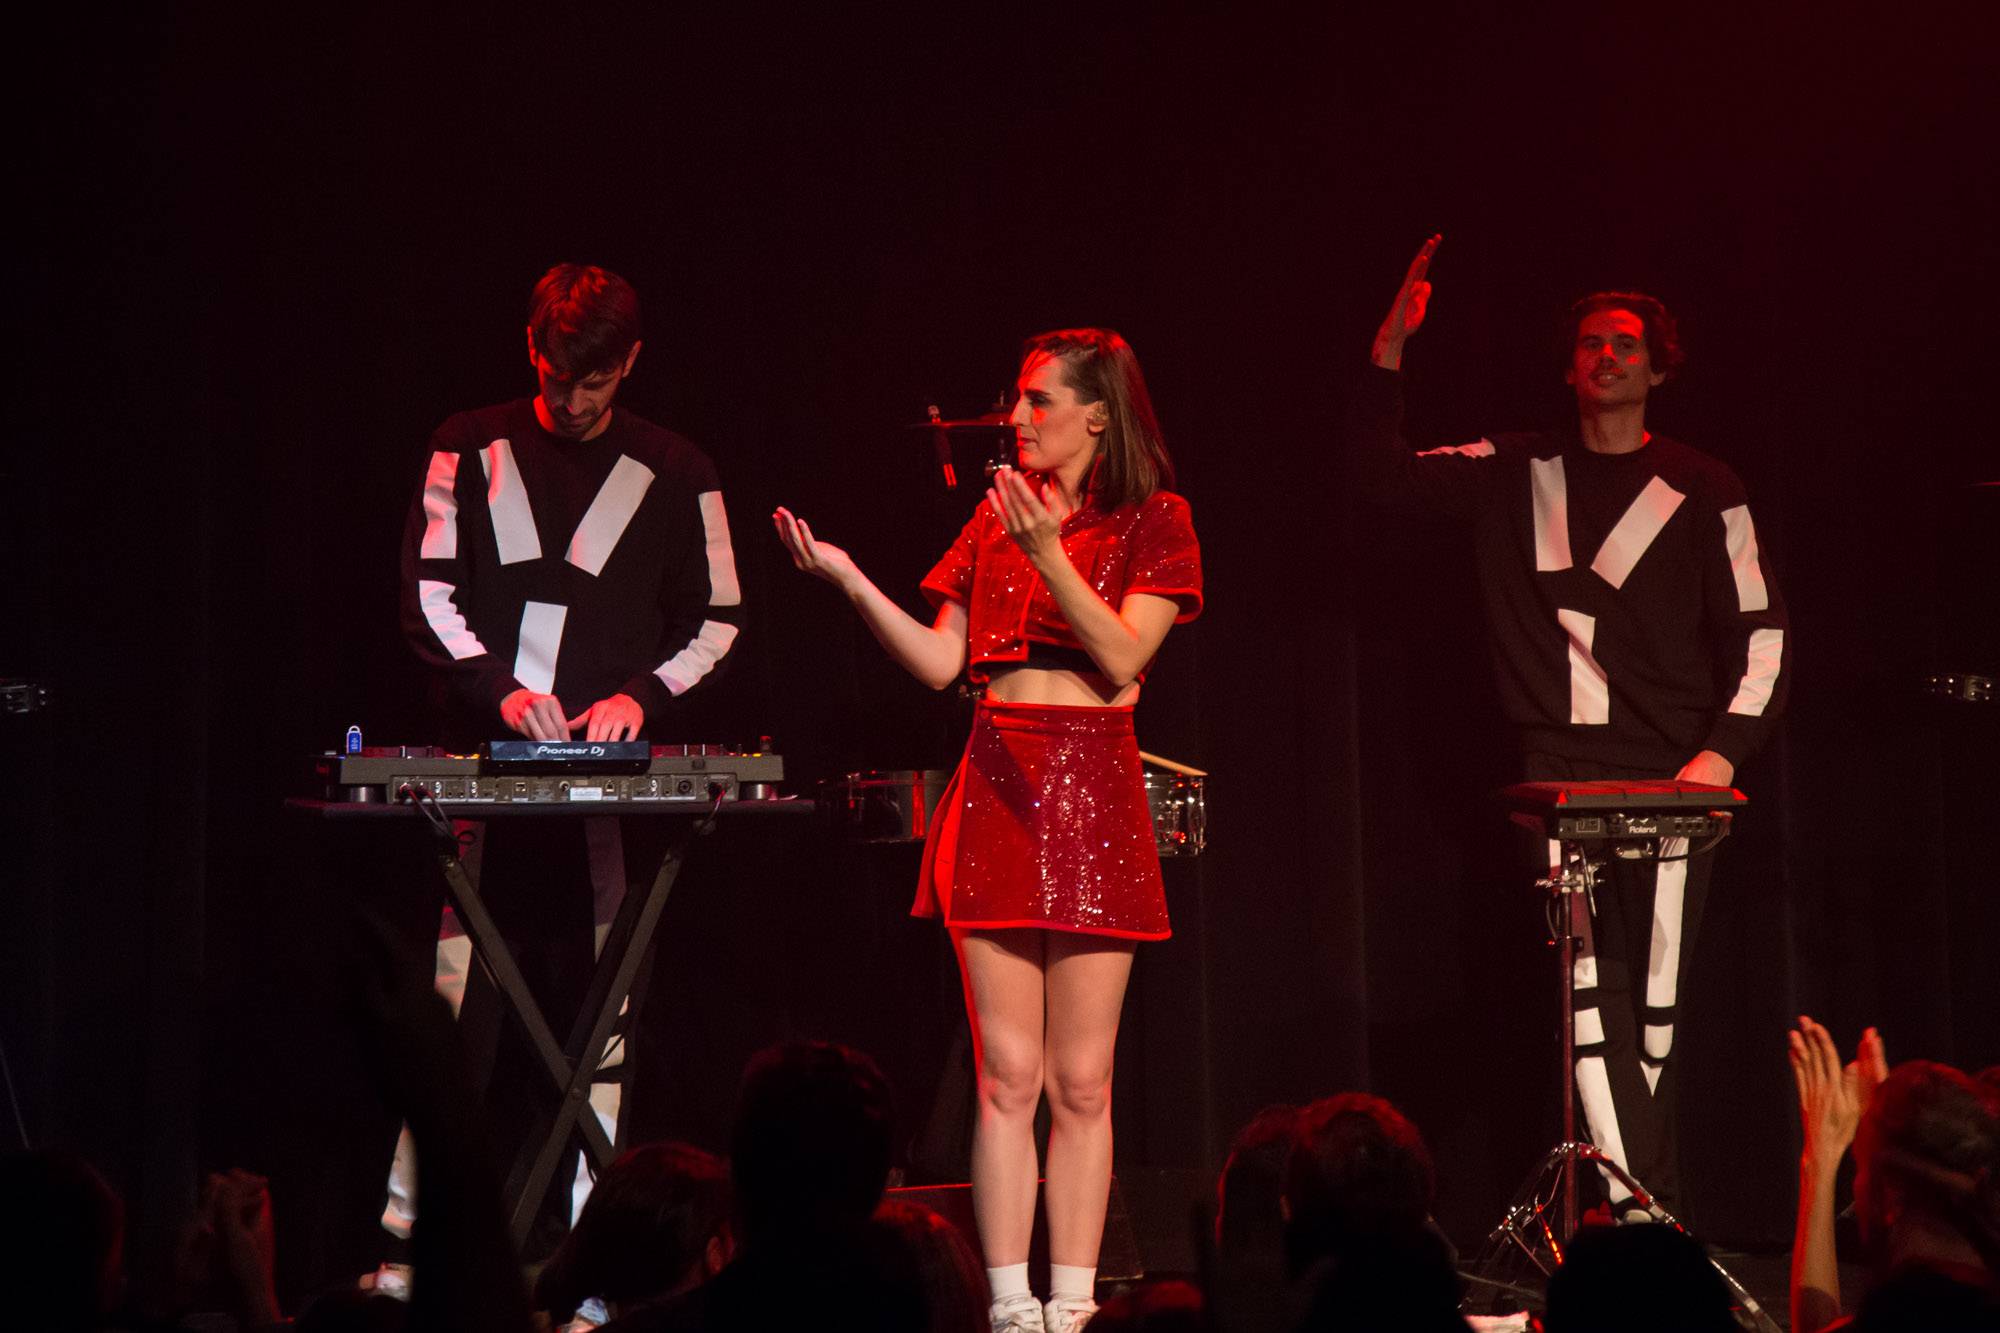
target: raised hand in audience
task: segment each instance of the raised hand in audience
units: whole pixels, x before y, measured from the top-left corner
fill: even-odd
[[[1864,1031],[1854,1060],[1843,1065],[1830,1033],[1810,1017],[1801,1015],[1797,1028],[1788,1033],[1789,1058],[1797,1090],[1803,1131],[1798,1211],[1791,1278],[1792,1327],[1796,1333],[1816,1333],[1840,1315],[1840,1297],[1834,1239],[1834,1193],[1839,1164],[1852,1143],[1872,1092],[1887,1076],[1886,1052],[1880,1034],[1872,1027]]]
[[[197,1310],[228,1314],[242,1327],[254,1329],[279,1324],[283,1318],[275,1295],[272,1211],[267,1179],[246,1170],[234,1169],[209,1174],[204,1181],[196,1214],[181,1237],[171,1304],[175,1312]]]
[[[271,1199],[266,1178],[238,1168],[208,1177],[209,1216],[216,1238],[218,1267],[229,1279],[249,1325],[276,1324],[282,1320],[274,1288],[274,1236]]]

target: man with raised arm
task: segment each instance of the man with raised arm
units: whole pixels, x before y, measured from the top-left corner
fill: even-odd
[[[1372,346],[1373,369],[1361,388],[1353,446],[1359,484],[1376,499],[1411,499],[1468,522],[1503,705],[1520,738],[1527,781],[1650,778],[1727,785],[1767,738],[1788,692],[1791,648],[1777,583],[1760,546],[1743,485],[1729,466],[1645,428],[1647,399],[1683,362],[1674,319],[1658,300],[1635,292],[1599,292],[1573,304],[1564,327],[1564,376],[1576,394],[1577,418],[1557,431],[1496,435],[1456,447],[1412,452],[1402,439],[1400,366],[1407,341],[1421,327],[1432,288],[1427,274],[1441,238],[1432,236],[1419,251]],[[1610,884],[1599,884],[1575,970],[1577,1082],[1592,1140],[1672,1210],[1680,1204],[1671,1061],[1679,989],[1705,897],[1712,857],[1685,859],[1686,843],[1669,839],[1658,862],[1614,862]],[[1614,1216],[1644,1217],[1620,1184],[1607,1181]]]
[[[626,279],[599,267],[564,263],[551,268],[534,287],[525,339],[537,395],[454,415],[431,439],[424,479],[410,511],[402,551],[402,624],[405,637],[444,695],[435,709],[441,740],[458,750],[513,733],[541,741],[658,739],[672,730],[677,700],[711,678],[738,635],[741,599],[722,494],[712,462],[689,441],[614,404],[642,349],[639,299]],[[554,829],[516,830],[497,820],[465,855],[490,905],[515,909],[501,927],[548,964],[529,971],[573,978],[588,971],[588,956],[565,958],[590,946],[582,913],[593,910],[599,949],[625,886],[622,843],[615,818],[584,820],[582,847],[558,847]],[[470,952],[447,908],[438,954],[439,989],[457,1004]],[[414,1213],[406,1134],[391,1182],[384,1227],[405,1235]],[[591,1099],[609,1133],[616,1127],[618,1083],[595,1084]],[[580,1165],[573,1204],[579,1210],[590,1180]],[[586,848],[591,886],[582,886]]]

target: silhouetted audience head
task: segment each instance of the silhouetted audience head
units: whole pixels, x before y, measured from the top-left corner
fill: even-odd
[[[1353,1240],[1424,1228],[1434,1199],[1434,1172],[1430,1154],[1415,1126],[1383,1098],[1363,1093],[1346,1093],[1313,1102],[1301,1112],[1284,1176],[1287,1251],[1294,1274]]]
[[[77,1327],[91,1324],[117,1306],[124,1298],[124,1205],[118,1194],[80,1155],[60,1150],[9,1153],[0,1160],[0,1197],[12,1218],[33,1223],[15,1229],[12,1242],[0,1246],[0,1283],[4,1283],[10,1317],[21,1319],[20,1327]]]
[[[988,1286],[981,1260],[968,1239],[952,1224],[929,1207],[893,1197],[884,1201],[876,1213],[876,1223],[911,1255],[922,1283],[930,1333],[986,1333],[990,1327]]]
[[[1976,1280],[1981,1269],[1990,1283],[2000,1264],[2000,1092],[1946,1065],[1912,1060],[1896,1067],[1871,1098],[1854,1141],[1856,1213],[1862,1236],[1878,1269],[1888,1272],[1906,1266],[1950,1268]]]
[[[1589,1227],[1579,1232],[1547,1286],[1546,1333],[1733,1333],[1736,1327],[1730,1291],[1696,1240],[1674,1227],[1657,1224]]]
[[[592,1296],[603,1299],[615,1314],[619,1308],[681,1292],[714,1274],[729,1260],[733,1246],[730,1224],[732,1200],[728,1168],[720,1159],[689,1145],[664,1141],[628,1150],[600,1175],[575,1227],[540,1274],[536,1284],[536,1305],[557,1315],[566,1315]]]
[[[1302,1278],[1306,1299],[1304,1314],[1292,1326],[1302,1330],[1416,1333],[1464,1333],[1467,1326],[1459,1311],[1462,1289],[1447,1241],[1430,1226],[1405,1222],[1385,1222],[1370,1232],[1348,1236],[1337,1249],[1311,1266]]]
[[[1087,1325],[1095,1333],[1201,1333],[1207,1326],[1203,1297],[1199,1289],[1185,1281],[1169,1280],[1126,1289],[1105,1302]]]
[[[1910,1268],[1881,1280],[1869,1291],[1851,1328],[1856,1333],[1991,1333],[2000,1327],[2000,1289],[1990,1282],[1982,1286],[1944,1273],[1920,1268]]]
[[[1286,1167],[1301,1115],[1299,1107],[1283,1105],[1263,1109],[1235,1136],[1217,1182],[1216,1240],[1219,1254],[1226,1262],[1253,1256],[1282,1257],[1284,1228],[1283,1197]]]
[[[751,1059],[743,1079],[732,1137],[732,1171],[746,1244],[757,1244],[778,1233],[800,1234],[867,1221],[881,1199],[890,1162],[893,1116],[888,1084],[870,1057],[842,1045],[818,1042],[790,1042],[766,1049]]]

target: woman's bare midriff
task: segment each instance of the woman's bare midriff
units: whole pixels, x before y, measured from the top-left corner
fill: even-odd
[[[1132,705],[1140,695],[1137,681],[1118,688],[1102,675],[1055,669],[1015,667],[991,670],[987,690],[988,697],[998,702],[1032,704],[1102,707]]]

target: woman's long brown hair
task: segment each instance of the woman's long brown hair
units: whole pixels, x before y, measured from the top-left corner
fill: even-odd
[[[1173,470],[1136,355],[1128,342],[1114,330],[1098,328],[1070,328],[1041,333],[1025,341],[1023,362],[1043,354],[1062,361],[1065,381],[1085,404],[1103,403],[1107,420],[1087,487],[1089,496],[1107,511],[1141,501],[1173,484]]]

